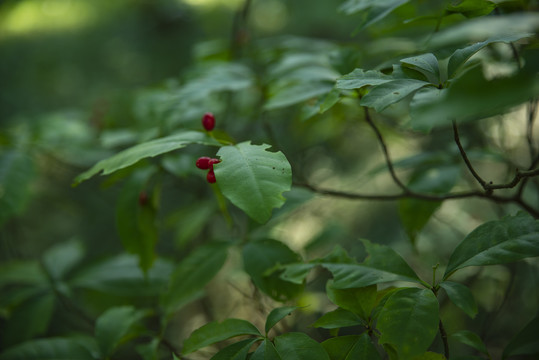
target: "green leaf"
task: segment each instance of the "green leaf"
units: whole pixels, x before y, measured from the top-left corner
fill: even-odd
[[[67,242],[54,245],[43,254],[43,264],[51,278],[55,280],[60,280],[76,265],[81,261],[84,255],[84,249],[82,243],[77,240],[72,240]]]
[[[539,354],[539,343],[537,340],[537,335],[539,332],[539,317],[537,314],[519,333],[515,335],[503,351],[503,355],[502,359],[504,359],[511,356],[518,355]]]
[[[460,49],[456,50],[450,57],[448,63],[448,77],[451,78],[455,76],[456,74],[468,60],[470,57],[486,46],[492,43],[501,42],[508,43],[516,41],[525,38],[533,36],[533,33],[520,33],[522,34],[505,35],[501,35],[494,37],[492,37],[484,41],[476,43],[467,47]]]
[[[330,93],[333,87],[332,83],[327,81],[318,81],[314,82],[292,84],[285,86],[274,92],[264,106],[264,110],[274,110],[290,106],[296,104]]]
[[[20,214],[25,208],[27,203],[30,198],[30,185],[35,176],[34,162],[29,156],[17,150],[2,151],[0,155],[0,227],[10,218],[14,215]]]
[[[341,308],[337,308],[336,310],[329,312],[325,314],[316,321],[312,326],[317,328],[334,329],[345,327],[355,326],[365,324],[359,316],[352,312]]]
[[[504,15],[483,17],[462,22],[456,25],[449,27],[434,34],[429,42],[430,48],[440,48],[455,45],[459,46],[464,43],[471,43],[485,40],[491,38],[502,36],[512,36],[525,33],[534,33],[539,26],[539,14],[532,12],[523,12]]]
[[[319,107],[319,113],[323,113],[330,109],[331,108],[336,104],[338,103],[341,98],[341,93],[338,89],[334,88],[325,96],[325,97]]]
[[[273,343],[269,339],[265,339],[256,350],[251,357],[250,360],[284,360],[279,355]]]
[[[414,104],[411,122],[412,126],[417,129],[429,129],[434,126],[449,125],[452,120],[466,121],[475,120],[503,113],[518,105],[526,102],[530,99],[539,96],[539,83],[536,79],[536,72],[529,63],[530,68],[525,68],[514,75],[506,77],[500,77],[489,80],[485,79],[481,68],[476,68],[467,72],[462,76],[454,80],[449,88],[445,91],[425,93],[419,103]]]
[[[426,86],[432,86],[432,84],[424,81],[412,79],[397,79],[374,87],[361,99],[360,103],[362,106],[373,107],[378,112],[380,112],[389,106],[403,99],[415,91]]]
[[[109,174],[132,165],[145,158],[153,157],[175,150],[182,148],[190,144],[198,144],[212,146],[221,146],[219,142],[205,133],[196,131],[185,131],[176,134],[142,143],[122,151],[107,159],[102,160],[97,163],[90,169],[76,177],[73,185],[77,185],[82,182],[101,172],[105,175]]]
[[[102,355],[107,358],[111,356],[118,345],[119,345],[133,335],[133,326],[143,318],[149,315],[149,311],[138,310],[131,306],[123,306],[110,308],[97,318],[95,328],[95,336]]]
[[[360,264],[331,264],[323,263],[321,265],[328,269],[333,274],[334,280],[334,287],[342,289],[351,288],[358,288],[365,287],[370,285],[396,281],[404,281],[420,283],[418,279],[386,271],[373,268]]]
[[[321,344],[314,340],[304,333],[293,333],[286,333],[277,337],[274,339],[275,347],[281,359],[292,360],[329,360],[328,356]]]
[[[343,4],[338,9],[348,15],[367,10],[363,20],[360,26],[360,30],[365,28],[377,22],[385,17],[398,7],[408,2],[410,0],[349,0]]]
[[[459,13],[463,15],[468,18],[482,16],[487,15],[493,11],[497,6],[494,2],[486,0],[463,0],[455,5],[451,3],[446,6],[446,11],[450,13]]]
[[[137,257],[126,254],[122,254],[92,265],[81,270],[70,278],[68,284],[75,288],[91,289],[121,296],[139,296],[144,297],[151,296],[155,296],[163,292],[163,287],[166,285],[173,270],[173,266],[171,262],[161,259],[157,259],[150,270],[145,275],[139,267]]]
[[[426,76],[426,77],[432,84],[437,85],[440,83],[440,72],[438,60],[432,53],[421,54],[417,56],[406,58],[399,61],[403,64],[403,66],[420,72]]]
[[[267,272],[279,265],[283,265],[289,263],[295,263],[301,260],[300,257],[281,242],[267,239],[269,240],[254,241],[245,245],[243,249],[243,259],[245,271],[249,274],[255,285],[262,291],[274,299],[281,301],[295,297],[303,290],[303,285],[291,283],[280,278],[279,273],[273,272],[269,274]]]
[[[318,265],[314,263],[298,263],[296,264],[292,264],[281,267],[284,268],[284,272],[281,273],[280,278],[286,281],[291,282],[295,284],[303,284],[306,278],[310,271],[314,267]]]
[[[459,179],[460,171],[460,165],[449,164],[451,165],[439,166],[431,165],[430,167],[417,168],[412,175],[408,184],[408,188],[417,192],[422,193],[444,194],[449,192]],[[427,223],[431,217],[443,202],[437,201],[428,201],[410,198],[400,199],[398,204],[399,216],[407,234],[414,244],[417,236]]]
[[[432,352],[428,351],[423,354],[416,356],[413,357],[412,360],[447,360],[445,356],[442,354]],[[458,359],[463,360],[465,359],[458,358]],[[483,360],[483,358],[478,358],[481,360]]]
[[[246,339],[241,341],[240,341],[227,346],[214,355],[210,360],[245,360],[251,347],[257,342],[261,339]]]
[[[39,335],[45,334],[49,327],[53,315],[55,300],[55,296],[51,290],[43,290],[38,292],[18,305],[11,313],[2,329],[2,337],[0,337],[0,346],[3,348],[28,340]]]
[[[521,212],[514,216],[508,216],[496,221],[491,221],[479,226],[468,235],[457,247],[452,254],[444,275],[444,280],[446,279],[457,270],[469,266],[479,266],[501,264],[517,261],[526,258],[539,256],[539,221],[535,220],[527,213]]]
[[[284,306],[286,307],[281,307],[273,309],[268,316],[266,320],[265,329],[266,334],[280,321],[285,317],[292,314],[290,313],[299,307],[295,306]]]
[[[140,268],[145,272],[151,267],[155,258],[155,248],[158,238],[158,230],[155,223],[156,211],[151,200],[144,204],[139,203],[140,194],[145,191],[146,185],[156,169],[152,168],[145,168],[135,172],[123,185],[116,206],[116,226],[123,245],[126,251],[138,256]]]
[[[277,208],[283,205],[285,200],[281,193],[291,190],[292,176],[290,164],[282,152],[274,152],[266,151],[271,145],[253,145],[249,142],[245,142],[232,146],[224,146],[216,154],[221,158],[222,162],[214,166],[217,183],[224,196],[248,215],[259,223],[264,223],[270,219],[273,208]]]
[[[345,90],[359,89],[365,86],[370,86],[383,84],[395,80],[390,76],[385,74],[379,71],[373,70],[365,70],[357,68],[354,71],[339,78],[336,83],[335,88]]]
[[[463,330],[450,335],[457,340],[462,343],[472,347],[482,353],[488,356],[489,354],[487,349],[484,343],[479,336],[475,333],[471,331],[467,330]]]
[[[365,239],[360,239],[369,255],[363,263],[363,265],[395,274],[411,279],[414,281],[420,281],[417,275],[411,267],[406,262],[402,257],[389,246],[372,243]]]
[[[0,263],[0,288],[6,285],[15,284],[26,284],[33,285],[42,284],[47,281],[47,276],[40,265],[38,261],[26,260],[14,260],[12,261]]]
[[[197,248],[183,260],[178,265],[171,276],[167,292],[161,293],[161,304],[165,310],[166,314],[170,315],[188,303],[194,300],[202,295],[204,287],[212,280],[224,264],[227,257],[229,243],[220,242],[201,246]]]
[[[469,288],[461,284],[453,282],[448,281],[444,281],[439,284],[446,292],[449,298],[453,303],[467,314],[470,318],[474,318],[478,311],[477,305],[473,296]]]
[[[326,292],[330,300],[335,304],[344,309],[352,312],[358,315],[365,321],[370,317],[371,312],[375,305],[377,294],[377,285],[371,285],[366,287],[339,289],[333,287],[333,281],[331,280],[326,283]]]
[[[227,319],[221,322],[214,321],[207,324],[194,331],[189,338],[185,340],[182,353],[186,355],[193,352],[210,345],[234,337],[244,335],[253,335],[258,337],[262,336],[258,330],[254,325],[247,321],[239,319]]]
[[[439,316],[439,306],[438,301],[430,289],[407,288],[393,293],[387,300],[378,318],[377,327],[381,334],[379,341],[380,344],[390,344],[394,346],[400,356],[407,358],[424,353],[433,341],[438,330]]]
[[[75,340],[64,338],[47,338],[41,339],[33,340],[20,344],[8,349],[0,354],[0,360],[42,360],[46,359],[63,360],[95,360],[88,350],[78,344]]]
[[[328,354],[331,360],[353,360],[358,359],[381,360],[380,355],[373,344],[367,333],[363,333],[362,335],[355,335],[341,336],[328,339],[321,344]]]

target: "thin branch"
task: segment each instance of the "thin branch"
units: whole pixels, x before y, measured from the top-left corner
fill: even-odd
[[[382,148],[386,163],[387,167],[394,182],[402,189],[404,193],[413,193],[405,184],[401,182],[396,173],[394,168],[393,163],[390,157],[387,146],[380,131],[374,123],[371,118],[367,107],[364,107],[365,119],[366,121],[376,134],[379,143]]]
[[[456,121],[452,122],[453,127],[454,139],[459,149],[461,156],[463,159],[470,172],[473,176],[480,184],[483,188],[483,189],[487,190],[487,182],[480,177],[480,175],[476,172],[471,163],[460,141],[460,138]]]
[[[531,100],[528,104],[527,108],[528,112],[527,130],[526,132],[528,145],[531,159],[536,159],[536,150],[533,141],[533,127],[535,119],[537,112],[537,104],[538,104],[537,100]],[[533,163],[531,167],[536,167]]]
[[[440,318],[439,325],[439,330],[444,347],[444,354],[446,359],[449,359],[449,350],[448,337],[444,327],[441,319]]]

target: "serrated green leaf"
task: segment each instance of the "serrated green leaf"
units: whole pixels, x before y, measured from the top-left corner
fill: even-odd
[[[163,287],[165,287],[173,270],[173,266],[171,262],[161,259],[157,259],[151,268],[145,275],[138,265],[138,258],[132,255],[122,254],[105,260],[82,269],[70,277],[68,284],[72,287],[77,288],[90,289],[112,294],[123,296],[156,296],[163,292]]]
[[[35,176],[34,161],[28,155],[16,150],[3,151],[0,155],[0,227],[10,218],[14,215],[20,214],[24,210],[27,203],[30,198],[30,184]]]
[[[461,0],[458,4],[454,4],[450,3],[446,6],[446,11],[450,13],[459,13],[469,18],[487,15],[493,11],[497,6],[494,2],[486,0]]]
[[[285,265],[289,263],[295,263],[301,260],[299,256],[287,247],[284,243],[274,240],[267,239],[267,240],[256,241],[250,242],[244,246],[242,255],[245,270],[250,276],[256,286],[262,291],[271,297],[276,300],[283,301],[297,296],[303,289],[303,284],[296,284],[282,280],[276,272],[268,274],[269,270],[273,269],[278,265]]]
[[[116,227],[121,240],[124,247],[127,252],[137,255],[140,267],[145,273],[151,267],[155,259],[155,248],[158,238],[158,230],[155,222],[156,214],[156,210],[153,206],[153,201],[148,201],[145,205],[139,202],[140,194],[145,191],[145,187],[150,177],[155,173],[156,169],[152,168],[144,168],[132,174],[127,181],[123,184],[116,206]]]
[[[484,41],[476,43],[467,47],[460,49],[456,50],[450,57],[448,63],[448,77],[450,78],[454,77],[460,68],[467,62],[470,57],[486,46],[492,43],[500,42],[507,43],[516,41],[525,38],[533,36],[533,33],[520,33],[522,34],[505,35],[501,35],[496,37],[492,37]]]
[[[480,352],[484,354],[489,355],[488,351],[484,343],[479,336],[475,333],[471,331],[467,330],[462,330],[451,335],[451,337],[456,339],[460,342],[467,345],[472,347]]]
[[[360,104],[363,106],[372,107],[378,112],[380,112],[389,106],[401,100],[421,88],[427,86],[432,86],[432,84],[424,81],[412,79],[397,79],[374,87],[363,97],[361,99]]]
[[[452,254],[444,275],[444,280],[446,279],[457,270],[469,266],[479,266],[501,264],[517,261],[526,258],[539,256],[539,222],[528,214],[522,212],[514,216],[508,216],[496,221],[491,221],[479,226],[468,235],[457,247]]]
[[[439,316],[439,306],[438,301],[430,289],[407,288],[394,293],[389,297],[380,313],[377,324],[377,328],[381,334],[379,341],[380,344],[390,344],[395,347],[399,355],[404,358],[408,358],[414,356],[424,353],[431,344],[435,337],[438,330]]]
[[[328,354],[331,360],[353,360],[358,359],[381,360],[381,357],[366,332],[361,335],[355,335],[341,336],[328,339],[321,344]]]
[[[439,67],[438,60],[432,53],[427,53],[416,56],[407,58],[400,60],[403,66],[420,72],[426,76],[426,77],[432,84],[437,85],[440,83],[440,71]]]
[[[259,223],[264,223],[270,219],[273,208],[281,207],[285,201],[282,193],[291,189],[292,175],[290,164],[282,152],[274,152],[266,151],[271,145],[253,145],[249,142],[245,142],[232,146],[224,146],[217,153],[222,162],[214,166],[217,183],[224,196],[248,215]]]
[[[162,292],[160,301],[167,315],[170,315],[188,303],[194,300],[202,295],[204,287],[211,281],[224,264],[227,257],[228,248],[229,244],[221,242],[201,246],[197,248],[183,260],[179,264],[171,275],[167,292]]]
[[[539,332],[539,316],[536,315],[519,333],[514,336],[504,350],[502,359],[504,359],[511,356],[518,355],[539,354],[539,343],[537,340],[537,335]]]
[[[333,281],[331,280],[326,283],[326,292],[329,299],[335,304],[344,309],[352,312],[356,314],[366,321],[370,316],[370,314],[375,304],[377,293],[377,285],[372,285],[359,288],[338,289],[333,287]]]
[[[184,343],[182,354],[186,355],[193,352],[210,345],[234,337],[244,335],[262,336],[256,327],[248,321],[239,319],[234,319],[230,318],[220,322],[215,321],[207,324],[194,331]]]
[[[350,73],[343,76],[338,79],[336,83],[335,88],[345,90],[359,89],[365,86],[371,86],[383,84],[395,80],[390,76],[385,74],[379,71],[373,70],[367,70],[367,71],[358,68]]]
[[[75,340],[64,338],[47,338],[43,339],[32,340],[15,346],[6,350],[0,354],[0,360],[41,360],[45,359],[66,360],[95,360],[88,350],[81,346]]]
[[[292,360],[329,360],[329,358],[323,347],[319,343],[303,333],[296,333],[292,332],[283,334],[275,338],[274,341],[275,347],[281,359]]]
[[[241,341],[240,341],[227,346],[214,355],[210,360],[245,360],[251,347],[257,342],[261,339],[246,339]]]
[[[439,166],[432,165],[428,168],[417,168],[412,175],[407,186],[411,189],[420,193],[444,194],[449,192],[459,179],[460,169],[459,165],[449,164],[451,165]],[[399,216],[406,232],[413,244],[414,244],[417,236],[427,223],[431,217],[443,202],[433,201],[428,201],[411,198],[400,199],[398,204]]]
[[[281,307],[273,309],[268,316],[266,320],[265,326],[265,330],[266,334],[280,321],[287,316],[291,314],[294,310],[298,308],[297,306],[284,306],[286,307]]]
[[[469,288],[461,284],[453,282],[448,281],[444,281],[439,284],[446,292],[449,298],[453,303],[467,314],[470,318],[474,318],[478,311],[477,305],[473,296]]]
[[[107,358],[112,355],[117,346],[121,344],[124,340],[130,336],[133,326],[143,318],[149,315],[149,311],[138,310],[131,306],[122,306],[110,308],[97,318],[95,328],[95,336],[102,355]]]
[[[337,308],[336,310],[328,312],[318,319],[312,326],[317,328],[334,329],[345,327],[355,326],[365,324],[359,316],[350,311],[341,308]]]
[[[106,175],[127,167],[136,163],[144,158],[153,157],[175,150],[182,148],[190,144],[198,144],[212,146],[221,146],[219,142],[204,132],[190,131],[185,131],[176,134],[142,143],[122,151],[109,158],[100,161],[87,171],[77,176],[74,181],[73,185],[77,185],[83,181],[88,179],[99,173]]]

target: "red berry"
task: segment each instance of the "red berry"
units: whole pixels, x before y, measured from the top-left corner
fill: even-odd
[[[216,178],[213,170],[210,170],[207,175],[207,181],[210,183],[214,183],[216,182]]]
[[[212,158],[211,158],[208,163],[210,171],[211,170],[213,170],[213,165],[221,162],[221,160],[220,159]]]
[[[139,194],[139,200],[138,198],[139,204],[140,206],[144,206],[147,205],[149,198],[146,192],[145,191],[141,191]]]
[[[196,162],[196,166],[200,169],[201,169],[205,170],[210,168],[210,164],[212,166],[214,165],[209,163],[211,162],[209,161],[214,160],[208,157],[200,157]]]
[[[209,113],[205,113],[202,119],[202,124],[206,131],[212,131],[215,126],[215,117],[212,113],[208,112]]]

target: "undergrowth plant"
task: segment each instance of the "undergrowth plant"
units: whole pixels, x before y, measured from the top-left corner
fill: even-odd
[[[86,246],[80,241],[62,242],[45,252],[39,260],[16,260],[0,265],[2,360],[21,359],[284,359],[332,360],[359,359],[426,360],[449,359],[531,359],[539,353],[538,281],[539,229],[538,174],[539,154],[534,129],[539,91],[537,39],[539,16],[535,1],[376,1],[349,0],[342,3],[334,17],[354,16],[358,22],[348,42],[296,37],[260,38],[248,36],[250,0],[236,14],[231,44],[202,46],[193,66],[180,81],[139,92],[134,104],[139,116],[148,120],[141,126],[105,128],[100,135],[109,155],[74,178],[75,192],[104,175],[106,186],[118,190],[115,206],[117,232],[126,252],[85,264]],[[344,243],[331,231],[321,233],[322,246],[313,251],[277,238],[275,230],[299,219],[293,214],[313,201],[313,196],[358,204],[389,203],[378,215],[377,226],[397,226],[384,211],[397,212],[403,228],[398,237],[383,242],[367,240],[360,230]],[[0,173],[6,195],[0,201],[16,205],[18,189],[25,184],[26,157],[15,150],[2,153]],[[490,269],[509,269],[513,280],[503,288],[502,304],[490,311],[475,298],[486,296],[475,286]],[[444,235],[428,230],[430,222],[451,223],[460,216],[469,220],[462,228],[446,259],[430,258],[421,246],[446,247]],[[240,292],[264,316],[262,321],[247,310],[242,317],[227,315],[225,303],[231,292]],[[76,314],[83,326],[66,325],[55,334],[48,331],[51,321],[58,321],[57,306]],[[486,339],[493,315],[502,314],[510,324],[501,340]],[[525,299],[524,315],[514,315],[502,305],[514,296]],[[504,147],[504,130],[517,129],[517,151]],[[338,158],[332,171],[317,172],[321,155]],[[355,167],[364,159],[378,154],[384,165],[368,169]],[[233,276],[248,278],[253,287],[233,290]],[[472,201],[482,201],[475,220],[465,208]],[[408,138],[418,145],[414,151],[403,150]],[[3,221],[16,213],[13,205],[1,215]],[[520,282],[516,274],[520,265],[528,275]],[[358,133],[371,139],[368,147],[362,146]],[[363,182],[381,182],[363,192]]]

